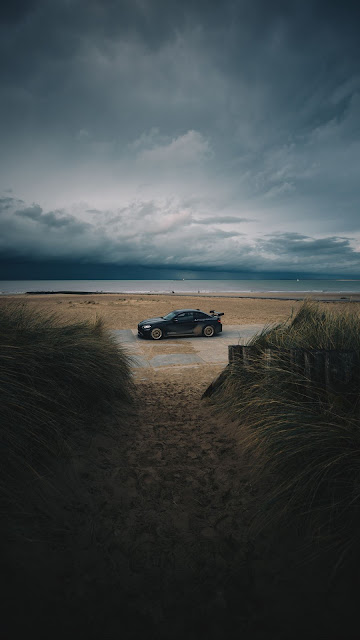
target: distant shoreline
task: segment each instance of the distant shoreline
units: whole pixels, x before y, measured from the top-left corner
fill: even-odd
[[[117,292],[91,291],[76,291],[64,290],[54,291],[51,290],[47,291],[28,291],[24,293],[1,294],[5,297],[40,296],[60,296],[67,295],[74,296],[78,295],[83,296],[115,296],[122,295],[130,298],[142,296],[170,296],[216,298],[247,299],[272,300],[299,301],[309,299],[316,301],[349,303],[360,302],[360,293],[355,293],[346,295],[342,292],[321,293],[307,292],[230,292],[131,292],[121,291]]]
[[[42,295],[54,298],[58,295],[69,296],[73,297],[77,294],[81,297],[96,295],[135,295],[149,296],[154,295],[168,295],[214,297],[227,297],[234,298],[238,297],[276,299],[302,300],[308,297],[326,300],[342,299],[347,298],[353,300],[360,299],[360,281],[354,278],[344,279],[334,280],[323,279],[297,280],[273,279],[231,280],[145,280],[22,280],[0,281],[0,297],[8,295],[25,295],[31,297]]]

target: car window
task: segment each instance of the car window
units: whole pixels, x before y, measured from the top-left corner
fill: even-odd
[[[192,321],[194,316],[193,317],[193,312],[186,312],[179,314],[177,317],[180,322],[183,321]]]
[[[205,319],[209,317],[204,313],[200,312],[196,312],[194,315],[195,319]]]
[[[170,320],[172,319],[176,316],[177,312],[175,311],[173,311],[169,313],[162,318],[166,320]]]

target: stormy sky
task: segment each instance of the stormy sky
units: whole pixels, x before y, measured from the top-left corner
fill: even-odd
[[[311,0],[10,0],[1,11],[0,44],[1,91],[0,110],[0,277],[97,277],[141,277],[147,272],[204,277],[209,272],[293,276],[308,274],[360,278],[360,7],[359,3]]]

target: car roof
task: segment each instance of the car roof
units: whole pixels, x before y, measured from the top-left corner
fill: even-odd
[[[173,311],[176,313],[191,312],[200,312],[205,314],[208,315],[207,313],[198,309],[178,309]]]

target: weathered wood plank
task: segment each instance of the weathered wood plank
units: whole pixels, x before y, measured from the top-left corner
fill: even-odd
[[[282,361],[288,360],[290,370],[302,372],[309,390],[315,390],[323,389],[329,392],[334,391],[348,393],[360,393],[360,365],[358,353],[354,351],[321,350],[266,348],[261,354],[254,346],[240,345],[228,345],[228,356],[229,364],[204,393],[202,397],[208,397],[221,386],[227,375],[228,367],[234,363],[241,363],[244,369],[255,365],[264,368],[267,377],[270,377],[272,366],[279,366],[279,355]]]

